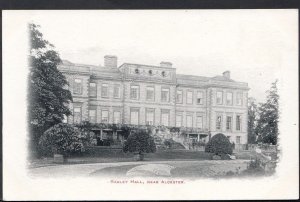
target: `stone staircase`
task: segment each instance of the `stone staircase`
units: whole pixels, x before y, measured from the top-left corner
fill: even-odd
[[[167,147],[164,143],[165,140],[168,140],[171,144],[171,149],[188,149],[188,144],[187,146],[184,142],[184,139],[179,137],[176,137],[176,135],[171,134],[169,130],[167,129],[164,130],[166,131],[158,131],[154,133],[153,132],[154,141],[156,145],[157,149],[167,149]]]

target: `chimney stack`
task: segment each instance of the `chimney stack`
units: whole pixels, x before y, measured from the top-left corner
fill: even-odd
[[[171,68],[172,67],[172,63],[170,62],[163,62],[163,60],[160,64],[161,67],[167,67]]]
[[[224,72],[223,73],[223,77],[230,79],[230,71],[226,71]]]
[[[104,58],[104,66],[106,67],[113,68],[117,68],[117,56],[111,55],[105,55]]]

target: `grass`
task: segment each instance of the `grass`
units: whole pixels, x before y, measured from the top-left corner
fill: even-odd
[[[167,150],[163,151],[158,151],[155,153],[149,153],[145,154],[145,158],[144,161],[166,161],[171,160],[169,161],[176,160],[205,160],[210,159],[211,154],[200,151],[178,150]],[[106,152],[101,154],[97,154],[97,156],[89,156],[85,155],[74,157],[70,157],[65,164],[81,164],[98,163],[121,162],[130,162],[134,161],[134,154],[130,153],[116,152]],[[57,165],[53,163],[53,158],[49,157],[50,158],[32,159],[31,158],[29,167],[32,168],[53,165]]]
[[[156,161],[172,161],[177,160],[175,161],[186,160],[198,160],[198,161],[211,159],[211,154],[203,151],[178,150],[159,150],[155,153],[151,153],[145,154],[145,159],[143,160],[147,162]],[[73,157],[68,158],[68,161],[64,164],[82,164],[99,163],[122,162],[130,162],[134,161],[133,157],[135,156],[131,153],[115,152],[104,151],[103,153],[97,153],[97,155],[84,155]],[[30,168],[46,166],[57,165],[53,163],[53,158],[49,158],[33,159],[30,160]],[[246,151],[242,151],[234,154],[238,159],[248,159],[246,160],[254,159],[256,156],[255,152]]]

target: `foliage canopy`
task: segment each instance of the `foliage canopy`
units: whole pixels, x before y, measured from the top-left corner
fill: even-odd
[[[61,62],[59,55],[54,49],[53,45],[43,38],[43,34],[39,30],[40,26],[33,24],[29,24],[30,42],[30,46],[29,63],[30,67],[29,72],[28,111],[30,140],[33,147],[36,147],[37,144],[41,135],[45,131],[50,127],[56,124],[61,123],[65,116],[71,115],[71,112],[68,107],[68,103],[72,101],[72,96],[69,90],[67,89],[68,83],[65,77],[57,68],[57,67]]]
[[[224,134],[220,133],[219,133],[215,135],[209,140],[210,141],[206,144],[205,148],[205,152],[213,153],[218,155],[227,154],[232,154],[233,150],[232,145],[229,140]]]

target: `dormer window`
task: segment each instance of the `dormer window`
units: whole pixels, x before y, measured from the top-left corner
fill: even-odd
[[[140,74],[138,73],[140,72],[138,68],[136,68],[135,71],[136,74]]]
[[[150,70],[148,71],[149,75],[152,75],[152,73],[153,75],[152,70]]]
[[[164,71],[162,71],[161,74],[164,78],[166,76],[166,72]]]

